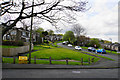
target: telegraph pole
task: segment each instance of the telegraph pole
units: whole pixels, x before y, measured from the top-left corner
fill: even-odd
[[[31,27],[30,32],[30,45],[29,48],[30,46],[29,51],[29,64],[31,64],[31,56],[32,44],[32,31],[33,19],[33,13],[34,7],[32,6],[32,14],[31,21],[31,25],[30,29]],[[34,0],[33,0],[32,5],[35,5],[34,4]]]

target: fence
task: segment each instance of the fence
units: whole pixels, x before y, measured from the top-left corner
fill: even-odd
[[[83,64],[86,63],[91,64],[95,62],[94,58],[90,58],[92,59],[88,58],[88,62],[84,62],[84,60],[85,59],[81,58],[81,61],[77,61],[81,63],[81,65],[85,65]],[[9,63],[16,64],[20,62],[18,62],[19,60],[15,57],[11,58],[11,61],[7,63]],[[32,64],[37,64],[37,60],[38,61],[40,60],[35,58],[37,57],[35,55],[34,58],[32,62]],[[51,58],[53,57],[49,57],[49,59],[45,60],[50,62],[47,64],[53,64],[52,61],[55,61]],[[67,57],[64,61],[66,62],[66,65],[69,65],[69,61],[70,62],[68,58]],[[4,59],[2,62],[4,63]],[[17,60],[16,61],[16,59],[17,59]],[[5,62],[6,64],[6,61]],[[61,62],[62,62],[62,61],[61,60]],[[73,62],[74,62],[74,61],[73,60]]]

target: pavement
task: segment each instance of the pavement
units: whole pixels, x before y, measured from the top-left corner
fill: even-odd
[[[99,54],[92,52],[91,53],[99,55],[108,57],[114,59],[115,61],[108,60],[104,59],[102,59],[99,61],[95,63],[93,63],[90,65],[60,65],[46,64],[2,64],[2,68],[5,69],[35,69],[33,68],[38,69],[45,69],[43,68],[48,69],[76,69],[74,68],[83,69],[105,69],[109,68],[107,69],[114,68],[120,68],[120,66],[118,65],[120,62],[119,63],[120,57],[117,57],[120,55],[110,54]],[[62,45],[62,43],[58,43],[59,46],[70,49],[74,49],[74,47],[69,47],[65,45]],[[83,49],[83,51],[87,51],[88,52],[87,50]]]

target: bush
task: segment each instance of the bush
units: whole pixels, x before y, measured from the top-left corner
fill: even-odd
[[[109,50],[110,50],[110,48],[104,47],[104,49]]]
[[[23,46],[24,44],[24,42],[22,41],[2,41],[2,45],[6,45],[15,46]]]
[[[88,43],[84,45],[86,46],[84,47],[90,47],[91,46],[90,43]]]
[[[44,40],[44,43],[50,44],[49,43],[47,40]]]
[[[43,44],[38,42],[33,42],[33,45],[38,45]]]
[[[92,40],[91,38],[90,45],[91,47],[95,47],[94,44],[95,46],[96,44],[96,48],[102,47],[101,46],[98,39],[93,38]]]

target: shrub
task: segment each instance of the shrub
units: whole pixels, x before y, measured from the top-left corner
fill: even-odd
[[[50,44],[49,43],[47,40],[44,40],[44,43]]]
[[[6,45],[15,46],[23,46],[24,44],[24,42],[22,41],[2,41],[2,45]]]
[[[33,42],[33,45],[38,45],[43,44],[38,42]]]
[[[90,43],[88,43],[84,45],[86,46],[84,47],[90,47],[91,46]]]
[[[110,48],[104,47],[104,49],[109,50],[110,50]]]

